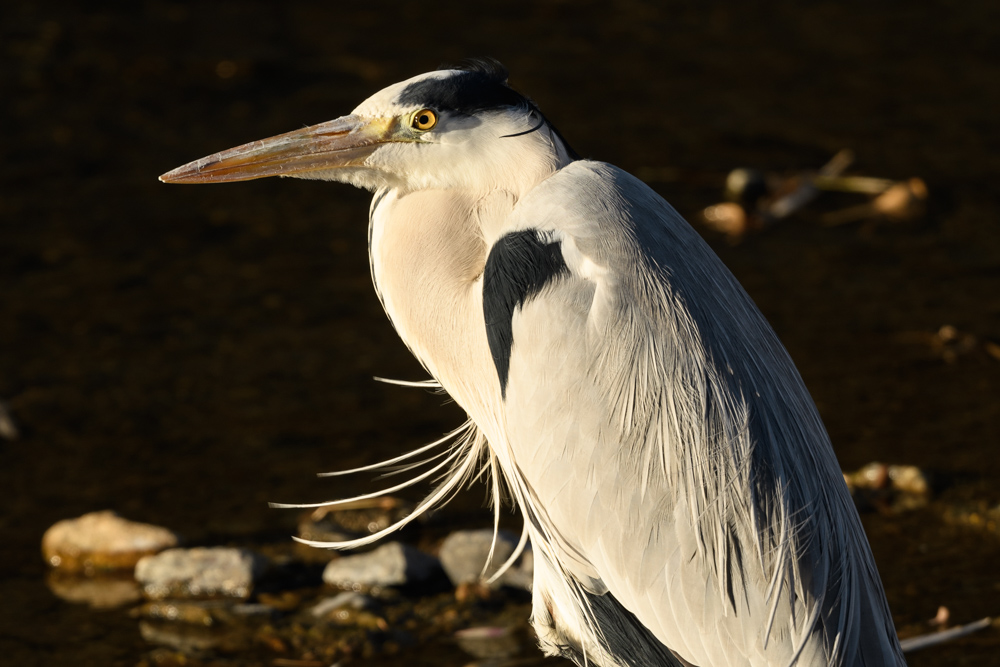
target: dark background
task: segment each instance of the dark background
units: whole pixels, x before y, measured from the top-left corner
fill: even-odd
[[[999,104],[1000,7],[994,2],[823,2],[811,4],[584,2],[504,2],[482,11],[473,3],[218,2],[187,5],[153,1],[122,4],[4,2],[0,16],[0,390],[22,430],[20,440],[0,443],[0,652],[15,664],[132,665],[147,649],[125,611],[95,612],[57,600],[45,588],[40,536],[54,521],[105,508],[178,530],[196,542],[283,538],[294,530],[295,514],[266,508],[266,501],[309,501],[342,496],[368,486],[369,480],[316,480],[314,472],[367,463],[434,438],[458,424],[462,415],[439,396],[374,383],[371,376],[424,378],[392,331],[370,286],[366,252],[367,194],[329,183],[275,180],[206,188],[162,185],[156,175],[217,150],[342,115],[385,85],[469,55],[497,56],[580,153],[641,174],[676,174],[653,185],[690,219],[719,199],[724,173],[738,165],[780,171],[816,168],[842,147],[856,151],[855,172],[891,178],[923,177],[932,191],[928,215],[916,224],[822,227],[810,212],[735,246],[705,234],[760,306],[790,351],[818,404],[845,470],[876,460],[913,464],[935,473],[938,483],[931,507],[898,516],[864,515],[898,626],[914,628],[947,604],[956,623],[1000,613],[998,532],[944,521],[955,507],[997,507],[1000,363],[978,345],[948,363],[927,340],[944,324],[982,341],[1000,338]],[[990,630],[962,642],[910,656],[910,665],[1000,664],[998,633]],[[455,522],[488,521],[477,487],[448,510]]]

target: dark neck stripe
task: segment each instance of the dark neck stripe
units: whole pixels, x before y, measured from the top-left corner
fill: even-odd
[[[508,234],[499,239],[490,251],[483,274],[483,310],[489,348],[498,374],[502,395],[505,399],[509,372],[510,358],[513,345],[512,320],[515,311],[536,295],[548,284],[568,271],[558,242],[547,242],[537,229],[529,229]]]

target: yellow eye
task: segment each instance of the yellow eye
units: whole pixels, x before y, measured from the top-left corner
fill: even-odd
[[[429,109],[423,109],[414,114],[411,123],[411,128],[421,131],[427,131],[433,128],[436,124],[438,119],[436,113]]]

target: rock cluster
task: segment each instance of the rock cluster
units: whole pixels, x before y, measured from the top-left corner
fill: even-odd
[[[453,532],[442,541],[415,540],[425,548],[399,541],[378,544],[370,551],[344,555],[312,549],[308,551],[290,541],[251,549],[226,546],[179,547],[180,538],[165,528],[128,521],[111,512],[98,512],[55,524],[43,539],[43,554],[50,566],[50,589],[65,600],[103,608],[131,605],[144,641],[155,646],[148,664],[218,664],[218,657],[265,649],[276,655],[275,664],[330,664],[357,656],[392,654],[409,645],[448,638],[448,643],[480,659],[509,658],[533,643],[529,638],[531,558],[530,547],[494,582],[486,582],[514,554],[518,539],[503,531],[494,539],[493,530]],[[300,523],[301,537],[350,539],[381,530],[411,510],[403,501],[392,499],[381,504],[308,514]]]

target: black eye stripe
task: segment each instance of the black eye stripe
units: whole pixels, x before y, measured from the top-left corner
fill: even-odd
[[[507,107],[528,107],[528,99],[509,88],[500,77],[489,76],[479,72],[459,72],[447,77],[427,79],[410,84],[403,89],[397,99],[397,103],[404,105],[416,103],[467,115],[471,115],[483,110]]]

